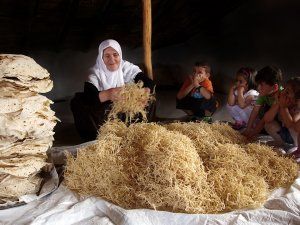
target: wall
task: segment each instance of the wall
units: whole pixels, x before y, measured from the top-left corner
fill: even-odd
[[[300,31],[298,27],[300,20],[300,15],[298,11],[300,1],[262,0],[258,1],[249,1],[241,7],[228,14],[222,21],[218,21],[212,26],[203,30],[203,32],[197,36],[190,38],[187,42],[177,45],[155,50],[153,52],[153,65],[155,78],[158,84],[169,85],[179,85],[185,75],[191,73],[194,60],[204,60],[211,62],[214,74],[213,79],[215,88],[218,92],[226,93],[230,82],[238,68],[242,66],[251,66],[257,69],[270,64],[276,65],[284,71],[286,79],[292,76],[300,75],[300,67],[297,61],[300,57]],[[60,53],[42,52],[32,52],[32,56],[39,63],[49,70],[54,81],[54,88],[52,92],[47,94],[50,98],[58,100],[72,95],[77,91],[82,91],[83,87],[83,83],[88,73],[88,68],[94,64],[97,54],[97,48],[88,52],[77,52],[68,50]],[[122,45],[124,58],[136,64],[141,64],[143,56],[141,48],[137,49],[130,49]]]

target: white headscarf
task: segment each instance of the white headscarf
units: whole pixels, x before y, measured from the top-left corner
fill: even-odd
[[[96,88],[100,91],[106,90],[111,88],[120,87],[129,82],[133,82],[136,75],[141,71],[139,67],[122,59],[122,51],[120,46],[118,42],[111,39],[109,39],[102,42],[99,47],[99,51],[98,56],[96,60],[96,64],[91,68],[92,73],[88,77],[88,82],[92,83]],[[111,47],[117,51],[120,57],[120,64],[119,68],[115,71],[109,71],[104,63],[103,58],[103,52],[107,47]]]

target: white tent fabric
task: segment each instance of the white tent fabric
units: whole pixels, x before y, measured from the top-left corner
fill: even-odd
[[[95,224],[108,225],[203,225],[256,225],[260,224],[273,225],[284,225],[282,224],[296,225],[300,225],[300,171],[298,177],[290,188],[286,189],[281,188],[274,191],[266,202],[263,207],[253,210],[243,210],[220,214],[187,214],[166,212],[144,209],[126,210],[108,202],[100,198],[92,197],[80,197],[62,184],[53,192],[49,195],[40,199],[31,202],[25,205],[3,210],[0,210],[0,224],[11,225],[21,224],[46,225],[76,225],[80,224],[89,225]],[[75,147],[67,147],[65,150],[75,149]],[[56,148],[54,152],[59,152]]]

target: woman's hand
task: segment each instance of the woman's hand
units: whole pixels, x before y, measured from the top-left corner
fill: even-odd
[[[150,94],[151,92],[150,88],[146,88],[148,87],[144,88],[143,88],[145,92],[145,93]],[[146,100],[142,102],[142,106],[143,104],[145,108],[146,107],[148,103],[148,100]]]
[[[122,97],[120,95],[121,87],[116,87],[118,88],[113,88],[109,89],[109,100],[113,101],[113,102],[118,100]]]
[[[109,100],[114,102],[115,101],[119,99],[120,97],[120,95],[121,87],[115,87],[117,88],[112,88],[107,90],[101,91],[99,94],[99,98],[101,102],[104,102]]]
[[[146,93],[150,93],[151,92],[150,88],[147,87],[145,88],[144,89]]]

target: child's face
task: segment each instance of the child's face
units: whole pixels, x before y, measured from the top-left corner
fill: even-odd
[[[261,96],[265,96],[269,95],[278,90],[278,86],[277,84],[273,85],[270,85],[264,82],[260,82],[262,83],[259,83],[257,87],[258,91]]]
[[[295,94],[293,90],[291,85],[286,85],[286,86],[283,92],[284,92],[284,93],[289,99],[294,100],[295,98]]]
[[[193,70],[194,73],[195,74],[193,75],[197,77],[199,82],[201,82],[206,79],[209,78],[210,74],[206,72],[206,68],[204,67],[197,67],[195,66]]]
[[[236,80],[236,86],[239,87],[243,86],[243,87],[247,88],[248,86],[246,79],[245,80],[244,76],[240,75],[237,75]]]

